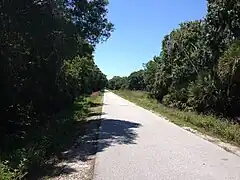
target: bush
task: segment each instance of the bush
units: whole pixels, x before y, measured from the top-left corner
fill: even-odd
[[[220,57],[220,60],[219,60],[217,72],[219,77],[223,82],[228,84],[230,85],[234,83],[240,83],[240,40],[235,42],[224,52],[224,53],[222,57]]]
[[[185,88],[180,88],[182,89],[174,90],[173,90],[168,94],[164,96],[162,102],[163,104],[168,106],[171,107],[175,108],[184,109],[186,108],[187,97],[187,93]]]
[[[11,172],[11,168],[9,168],[8,164],[7,166],[8,162],[0,162],[0,179],[5,180],[11,180],[15,178],[16,176],[17,178],[17,172],[16,172],[12,170]]]
[[[215,80],[212,77],[209,73],[201,73],[198,77],[196,81],[190,83],[188,87],[188,95],[187,93],[188,98],[187,102],[187,106],[196,110],[199,112],[210,112],[214,109],[217,109],[215,108],[218,98],[218,93]]]

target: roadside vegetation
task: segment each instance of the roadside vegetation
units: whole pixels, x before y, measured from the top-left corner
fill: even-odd
[[[96,92],[88,97],[82,97],[75,101],[73,105],[62,111],[57,114],[51,118],[46,126],[42,127],[35,128],[31,133],[31,141],[26,141],[32,146],[29,149],[25,148],[20,149],[16,152],[12,152],[10,157],[7,161],[3,161],[1,165],[0,174],[1,179],[16,179],[20,178],[27,179],[35,179],[38,177],[47,177],[50,175],[52,176],[60,171],[54,166],[62,160],[62,152],[69,150],[75,142],[77,138],[85,135],[85,131],[87,131],[88,125],[88,120],[93,116],[100,116],[102,107],[102,92]],[[18,164],[17,160],[23,160],[21,165],[14,169],[11,169],[15,163]],[[100,127],[100,124],[96,124],[96,126]],[[99,123],[101,121],[95,121]]]
[[[132,73],[126,77],[122,77],[116,76],[109,80],[108,84],[108,88],[112,90],[121,90],[117,93],[123,93],[124,97],[144,105],[145,107],[156,108],[173,121],[182,124],[183,122],[227,140],[239,144],[239,138],[240,134],[239,121],[240,113],[239,109],[240,105],[240,17],[240,4],[238,0],[229,1],[227,0],[208,0],[207,13],[203,19],[194,21],[184,22],[171,32],[165,36],[162,42],[161,52],[143,66],[141,70]],[[136,93],[135,90],[147,92],[147,96],[145,93]],[[124,89],[135,91],[134,92],[126,91],[121,91]]]
[[[240,146],[240,125],[238,124],[229,122],[227,119],[223,118],[216,117],[212,115],[199,114],[195,112],[187,111],[180,110],[175,108],[170,108],[160,103],[155,99],[149,96],[149,93],[141,91],[119,90],[114,92],[116,94],[144,108],[152,111],[165,117],[172,122],[180,126],[186,127],[190,127],[201,132],[218,138],[224,141],[229,142],[235,145]]]
[[[88,103],[90,107],[89,117],[90,115],[90,117],[95,116],[97,117],[98,115],[98,117],[102,115],[102,111],[103,101],[104,90],[100,91],[99,91],[92,94],[88,99]]]
[[[76,130],[84,132],[83,128],[83,123],[87,116],[89,107],[89,102],[85,99],[94,92],[104,89],[107,83],[107,78],[95,64],[93,54],[97,43],[107,40],[113,29],[113,25],[107,20],[107,8],[108,2],[104,0],[78,0],[54,1],[43,0],[39,1],[0,1],[0,24],[1,28],[0,32],[0,75],[1,73],[0,104],[1,119],[0,126],[0,179],[27,179],[33,174],[37,174],[39,166],[44,166],[47,161],[58,154],[64,148],[73,142],[68,138],[74,137]]]

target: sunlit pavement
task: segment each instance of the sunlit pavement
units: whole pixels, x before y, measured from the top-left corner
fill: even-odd
[[[94,180],[161,180],[159,179],[168,180],[201,180],[240,180],[240,157],[226,151],[216,145],[201,138],[163,119],[144,109],[133,104],[110,92],[106,92],[104,97],[103,114],[96,160],[94,176]]]

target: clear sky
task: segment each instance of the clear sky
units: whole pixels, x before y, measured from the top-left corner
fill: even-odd
[[[206,14],[207,8],[207,4],[206,0],[109,0],[110,3],[108,7],[109,11],[108,18],[114,25],[115,29],[108,41],[98,45],[95,54],[95,61],[100,68],[107,76],[109,79],[115,75],[126,76],[132,72],[141,68],[143,63],[145,63],[149,60],[151,60],[154,55],[159,55],[161,48],[161,43],[164,36],[169,33],[183,21],[197,20],[203,18]]]

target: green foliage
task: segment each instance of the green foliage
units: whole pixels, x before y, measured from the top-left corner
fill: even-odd
[[[131,73],[128,77],[126,77],[114,76],[113,78],[108,81],[108,88],[112,90],[126,89],[139,90],[143,90],[147,87],[146,86],[144,79],[144,71],[142,70]]]
[[[62,81],[68,84],[64,84],[64,86],[70,88],[64,90],[71,93],[70,94],[74,97],[78,97],[80,95],[86,94],[90,94],[92,92],[98,91],[102,89],[106,86],[107,82],[106,76],[99,69],[91,58],[76,56],[74,59],[65,62],[62,68],[63,75],[64,77],[64,81]]]
[[[70,107],[62,111],[51,117],[46,125],[36,127],[29,132],[28,133],[28,138],[25,138],[26,143],[26,147],[20,147],[17,149],[13,149],[9,156],[5,153],[6,157],[2,155],[3,158],[8,159],[0,163],[0,177],[4,179],[10,178],[11,179],[34,179],[38,175],[38,171],[46,171],[45,166],[53,160],[57,160],[61,156],[61,152],[69,149],[73,144],[77,136],[81,135],[84,131],[84,122],[89,112],[88,108],[90,107],[89,101],[88,103],[85,98],[80,98]]]
[[[238,39],[239,41],[240,35],[239,31],[240,27],[240,4],[238,0],[230,0],[232,1],[224,0],[208,0],[208,11],[206,17],[206,36],[205,40],[210,48],[211,49],[212,57],[212,58],[216,64],[218,60],[218,59],[226,49],[232,42],[232,41]]]
[[[162,103],[167,106],[175,108],[184,109],[187,107],[187,93],[185,88],[180,89],[174,90],[173,90],[163,97]]]
[[[159,56],[155,56],[152,60],[145,64],[143,70],[138,71],[142,73],[133,72],[128,78],[131,80],[128,89],[145,90],[149,92],[150,96],[155,98],[160,102],[168,106],[182,109],[195,110],[201,113],[212,113],[216,115],[221,115],[235,117],[240,115],[238,108],[240,105],[240,73],[239,69],[240,47],[240,2],[237,0],[208,0],[208,5],[207,14],[205,18],[201,20],[191,21],[182,23],[174,30],[164,37],[162,44],[162,48]],[[139,89],[138,83],[142,84],[142,79],[144,79],[144,85]]]
[[[11,180],[15,178],[16,176],[17,178],[17,173],[13,171],[11,171],[11,170],[7,164],[9,163],[6,162],[0,162],[0,175],[1,179],[6,180]]]
[[[113,90],[117,90],[121,89],[128,88],[128,81],[127,77],[114,76],[113,78],[108,81],[108,88]]]
[[[221,56],[221,57],[218,64],[218,69],[217,73],[218,73],[220,79],[224,82],[229,84],[230,85],[234,83],[239,83],[240,81],[240,41],[237,41],[230,46],[229,49],[224,52],[223,56]]]
[[[128,88],[132,90],[144,90],[146,86],[144,82],[144,72],[143,70],[139,70],[141,71],[137,71],[132,73],[128,76]]]
[[[152,61],[151,59],[148,63],[144,64],[144,69],[143,73],[144,83],[146,85],[145,90],[149,91],[153,91],[152,90],[154,86],[156,76],[157,68],[157,63],[159,59],[159,57],[154,57]]]
[[[191,109],[192,108],[200,112],[206,112],[215,109],[218,99],[218,93],[215,81],[214,80],[209,73],[201,73],[195,81],[190,83],[188,89],[187,88],[188,91],[187,98],[188,96],[187,103]]]
[[[2,78],[1,83],[0,96],[1,100],[0,105],[1,120],[0,125],[0,139],[1,143],[0,152],[0,157],[3,162],[9,161],[8,165],[1,165],[0,170],[2,177],[13,179],[12,176],[25,176],[28,171],[37,164],[41,165],[48,152],[48,148],[52,145],[52,137],[59,135],[57,128],[61,129],[63,124],[67,127],[67,123],[60,122],[54,118],[56,114],[72,106],[76,100],[81,100],[78,96],[84,96],[96,91],[103,89],[107,83],[106,77],[100,70],[94,62],[93,58],[93,54],[96,44],[106,40],[110,35],[113,29],[113,25],[107,20],[107,6],[108,2],[105,0],[69,0],[51,1],[44,0],[40,1],[0,1],[0,24],[1,28],[0,33],[0,74]],[[45,136],[45,134],[51,134],[51,136]]]

